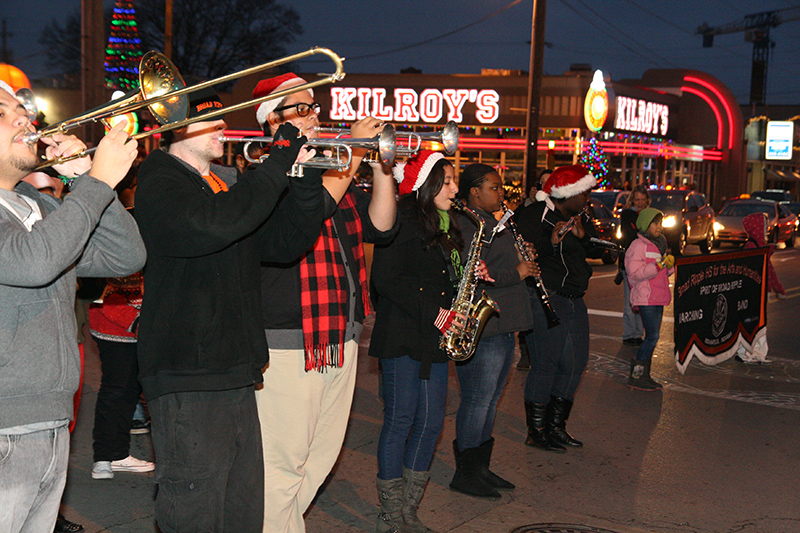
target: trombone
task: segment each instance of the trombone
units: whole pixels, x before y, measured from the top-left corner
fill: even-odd
[[[149,108],[161,126],[132,136],[136,140],[169,130],[182,128],[196,122],[208,120],[274,99],[279,99],[293,93],[338,81],[344,78],[343,59],[327,48],[314,47],[308,50],[187,87],[177,69],[168,58],[159,52],[149,51],[140,62],[140,88],[136,94],[126,96],[66,121],[26,135],[25,142],[31,145],[43,137],[65,132],[92,122],[99,122],[114,116],[128,113],[145,107]],[[335,65],[335,72],[317,80],[207,113],[198,117],[188,118],[188,94],[203,89],[266,70],[317,54],[327,55]],[[39,163],[36,170],[90,155],[97,148],[88,148],[70,156],[53,159]]]
[[[389,166],[393,164],[397,151],[396,133],[393,126],[386,124],[380,134],[372,138],[343,138],[323,139],[317,138],[308,140],[303,146],[315,149],[319,152],[326,150],[330,151],[331,155],[322,155],[316,156],[303,163],[294,165],[289,175],[293,177],[301,177],[303,167],[327,169],[341,171],[348,169],[352,162],[352,149],[361,148],[373,151],[379,159],[367,160]],[[250,163],[260,163],[269,156],[264,155],[257,159],[251,158],[248,152],[249,145],[255,142],[271,143],[274,137],[232,137],[220,136],[220,142],[244,142],[243,155]]]
[[[414,155],[420,150],[423,141],[429,141],[438,142],[443,145],[444,151],[447,155],[453,155],[457,149],[460,136],[458,126],[454,121],[448,121],[442,130],[438,132],[422,133],[409,131],[395,133],[402,140],[397,145],[396,155],[405,157]],[[335,138],[339,139],[349,134],[349,130],[345,128],[321,127],[317,127],[316,131],[320,133],[330,133],[335,134]]]

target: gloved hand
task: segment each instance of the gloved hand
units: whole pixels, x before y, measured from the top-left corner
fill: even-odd
[[[288,172],[294,163],[302,146],[307,142],[306,136],[298,136],[300,132],[295,126],[289,123],[283,123],[277,130],[273,138],[273,143],[270,149],[268,160],[278,164]]]
[[[665,255],[661,257],[657,263],[659,270],[665,268],[672,268],[675,263],[675,259],[673,255],[669,254],[665,254]]]

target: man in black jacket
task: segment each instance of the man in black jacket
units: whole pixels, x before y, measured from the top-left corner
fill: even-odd
[[[306,139],[291,125],[276,131],[277,146],[265,162],[240,175],[237,170],[210,163],[223,155],[222,135],[226,123],[218,118],[199,122],[165,134],[165,147],[150,154],[140,168],[136,196],[137,220],[150,257],[144,272],[145,292],[140,321],[138,350],[141,380],[151,413],[157,484],[156,519],[162,531],[261,531],[263,516],[263,477],[262,446],[253,385],[262,381],[261,372],[269,358],[261,321],[260,260],[291,261],[307,249],[318,235],[322,216],[321,173],[310,170],[291,182],[287,175]],[[215,92],[209,90],[193,92],[189,116],[201,115],[223,106]],[[275,208],[282,194],[285,198],[280,208]]]

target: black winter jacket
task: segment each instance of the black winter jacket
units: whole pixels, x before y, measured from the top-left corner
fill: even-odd
[[[304,252],[319,234],[322,217],[321,172],[311,171],[302,179],[289,181],[284,165],[270,159],[241,175],[234,169],[212,165],[212,171],[229,185],[229,191],[215,194],[199,173],[179,159],[157,149],[150,154],[140,168],[136,196],[137,221],[148,252],[148,260],[144,272],[144,297],[140,320],[138,346],[140,377],[146,398],[151,399],[173,392],[223,390],[238,388],[262,381],[261,370],[268,362],[268,352],[261,319],[260,260],[292,260]],[[278,210],[274,208],[287,185],[292,192]]]
[[[454,285],[451,281],[446,257],[440,246],[427,247],[421,225],[408,203],[402,201],[398,213],[401,220],[400,231],[389,245],[375,247],[371,272],[372,296],[377,311],[370,344],[369,356],[383,358],[410,357],[416,361],[422,361],[419,378],[430,379],[430,363],[440,363],[449,361],[446,353],[438,347],[441,332],[434,325],[440,308],[449,309],[455,292]]]

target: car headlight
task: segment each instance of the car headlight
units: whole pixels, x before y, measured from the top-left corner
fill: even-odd
[[[726,229],[725,228],[725,226],[720,223],[715,221],[713,224],[713,228],[715,232]]]
[[[621,228],[619,227],[617,227],[615,235],[618,240],[622,238]]]
[[[667,228],[673,227],[676,225],[677,221],[676,216],[672,215],[671,215],[664,217],[662,221],[662,227]]]

